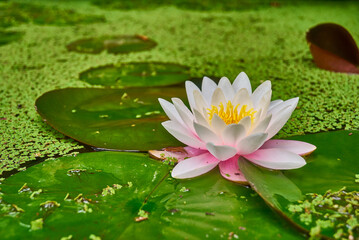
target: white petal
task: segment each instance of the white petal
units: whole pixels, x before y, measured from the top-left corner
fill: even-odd
[[[210,105],[212,97],[212,96],[214,92],[217,87],[217,84],[211,79],[207,77],[204,77],[202,83],[202,92],[203,96],[206,101],[208,105]]]
[[[248,133],[249,129],[250,131],[251,125],[251,120],[250,116],[247,116],[243,118],[239,121],[238,125],[239,124],[241,124],[246,129],[246,133]]]
[[[180,98],[172,98],[172,102],[173,102],[176,109],[178,113],[181,117],[183,121],[189,129],[193,132],[194,132],[193,124],[194,118],[193,114],[190,111],[185,105]]]
[[[182,179],[195,177],[203,174],[211,170],[217,166],[219,161],[210,154],[209,153],[205,153],[203,154],[198,156],[192,157],[180,162],[176,165],[172,171],[172,174],[171,174],[173,178]]]
[[[268,134],[267,140],[271,138],[276,134],[277,134],[279,130],[283,127],[290,117],[292,113],[296,107],[296,104],[293,105],[289,106],[288,106],[280,112],[276,113],[278,114],[273,115],[272,119],[266,131]]]
[[[227,125],[226,124],[217,114],[214,114],[211,121],[212,130],[219,136],[221,136],[222,132]]]
[[[195,108],[196,109],[201,113],[204,114],[206,109],[208,108],[208,106],[203,96],[200,91],[196,90],[193,93],[194,98],[195,106],[193,106],[192,110],[193,112]]]
[[[259,122],[255,128],[251,131],[251,134],[257,133],[261,133],[265,132],[271,120],[272,116],[273,115],[268,115],[268,116],[263,119],[263,120]]]
[[[219,82],[218,87],[221,88],[225,96],[227,101],[232,101],[233,98],[235,93],[233,88],[232,85],[227,77],[222,77]]]
[[[275,105],[276,106],[271,107],[268,111],[268,114],[272,114],[273,116],[276,115],[276,114],[284,109],[289,106],[296,105],[297,105],[297,104],[299,100],[299,98],[297,97],[295,98],[293,98],[280,103]]]
[[[220,144],[221,142],[221,138],[219,137],[212,131],[208,128],[204,126],[197,123],[194,123],[194,128],[197,134],[202,141],[206,143],[211,142],[216,144]]]
[[[198,110],[194,109],[193,111],[195,120],[196,122],[208,128],[210,128],[209,122],[208,122],[207,118],[204,117]]]
[[[237,152],[241,155],[246,155],[251,153],[255,151],[261,147],[265,141],[267,136],[267,134],[265,133],[256,133],[248,136],[239,141],[239,142],[237,145],[237,149],[239,149],[239,152]]]
[[[246,109],[248,110],[253,107],[253,103],[251,98],[247,90],[248,89],[242,88],[236,93],[233,99],[233,105],[236,106],[239,104],[242,106],[245,105],[247,105],[247,107]]]
[[[173,104],[163,99],[159,98],[159,102],[164,111],[170,120],[175,121],[183,125],[184,125],[184,123]]]
[[[178,140],[187,145],[196,148],[205,149],[205,144],[196,137],[191,131],[184,127],[173,121],[167,121],[162,123],[163,127],[172,135]]]
[[[272,92],[272,90],[269,90],[263,95],[261,100],[259,101],[258,106],[256,106],[255,110],[261,109],[262,110],[261,112],[260,119],[264,118],[267,114],[267,113],[270,103]]]
[[[236,92],[243,88],[247,89],[247,92],[250,94],[252,94],[252,90],[250,82],[248,76],[243,72],[241,72],[236,78],[232,85]]]
[[[256,88],[252,95],[252,99],[254,107],[256,107],[258,106],[260,101],[265,94],[270,90],[271,90],[271,82],[268,80],[264,82],[261,85]]]
[[[244,156],[245,158],[254,163],[261,166],[272,169],[284,170],[285,169],[294,169],[299,168],[305,165],[306,163],[304,159],[300,156],[296,154],[282,149],[277,148],[274,148],[270,149],[260,149],[253,153],[249,155]]]
[[[239,183],[248,185],[248,183],[246,179],[240,170],[238,164],[238,156],[236,156],[232,158],[225,161],[221,161],[219,164],[219,168],[222,175],[222,176],[228,180]]]
[[[283,102],[283,100],[279,99],[277,100],[271,101],[269,106],[268,111],[272,111],[270,110],[272,109],[276,106]]]
[[[303,156],[303,155],[307,155],[313,152],[316,148],[317,147],[313,145],[305,142],[293,140],[280,140],[274,139],[276,140],[269,140],[262,145],[261,149],[265,149],[276,148],[283,149],[290,152]]]
[[[226,99],[223,92],[221,88],[217,88],[214,92],[211,100],[211,105],[215,106],[219,106],[220,102],[221,103],[225,104],[226,103]]]
[[[206,146],[208,151],[215,157],[219,160],[223,161],[228,159],[236,155],[237,151],[235,148],[229,146],[223,145],[215,145],[212,143],[207,143]]]
[[[227,125],[222,134],[224,144],[236,147],[236,143],[246,135],[246,130],[244,126],[240,124],[229,124],[231,125]]]
[[[259,109],[259,110],[255,112],[253,116],[254,116],[253,122],[251,122],[251,129],[255,128],[262,119],[261,118],[262,113],[262,109]]]
[[[200,90],[194,83],[190,81],[186,81],[185,84],[185,85],[187,96],[189,103],[190,106],[193,111],[193,108],[195,108],[195,104],[194,97],[193,93],[195,90],[200,91]]]

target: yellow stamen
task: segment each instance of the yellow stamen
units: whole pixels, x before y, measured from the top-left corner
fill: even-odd
[[[257,112],[252,109],[246,110],[247,106],[248,105],[242,105],[240,109],[239,108],[240,104],[238,104],[234,107],[230,100],[226,103],[226,107],[224,107],[223,103],[220,103],[218,107],[213,105],[209,108],[206,110],[208,110],[209,120],[211,121],[215,113],[216,114],[227,124],[227,125],[235,123],[237,123],[242,119],[247,116],[250,116],[252,122],[254,119],[254,114]]]

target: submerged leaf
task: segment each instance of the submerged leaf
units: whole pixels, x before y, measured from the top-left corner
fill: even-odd
[[[323,23],[325,24],[320,24],[312,28],[307,32],[306,37],[308,43],[315,62],[318,67],[326,70],[338,72],[351,73],[359,73],[359,51],[357,46],[353,38],[349,32],[343,27],[337,24],[331,23]]]

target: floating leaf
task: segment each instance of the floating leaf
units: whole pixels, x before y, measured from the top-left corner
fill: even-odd
[[[101,52],[106,49],[110,53],[116,54],[134,52],[148,50],[156,46],[157,44],[156,42],[146,36],[140,35],[124,35],[120,36],[104,36],[95,38],[91,38],[81,39],[73,42],[67,45],[67,50],[83,53],[91,53],[96,54]]]
[[[94,85],[96,85],[126,87],[141,86],[163,86],[175,84],[183,82],[189,79],[189,67],[171,63],[149,62],[136,62],[134,63],[120,63],[113,65],[114,64],[89,69],[81,73],[79,79]]]
[[[323,23],[325,24],[320,24],[312,28],[307,32],[306,37],[308,43],[315,62],[318,67],[326,70],[338,72],[353,73],[359,73],[359,51],[357,46],[353,38],[347,30],[343,27],[337,24],[331,23]]]
[[[310,232],[311,236],[323,235],[327,237],[334,237],[340,235],[340,238],[351,239],[359,239],[359,226],[354,223],[359,221],[357,213],[359,210],[359,166],[357,157],[359,153],[358,145],[359,139],[359,132],[341,131],[336,132],[329,132],[295,137],[296,140],[312,143],[317,146],[317,150],[307,158],[307,165],[300,169],[285,171],[283,175],[280,171],[273,171],[253,165],[244,159],[239,160],[239,164],[241,169],[253,188],[258,192],[268,204],[304,231]]]
[[[304,239],[282,220],[282,223],[252,190],[227,181],[215,172],[188,181],[177,181],[169,176],[169,167],[142,154],[108,152],[83,153],[75,157],[65,157],[41,163],[11,177],[2,182],[0,209],[1,219],[0,223],[1,239],[60,239],[71,235],[73,239],[89,239],[90,234],[104,239],[245,239]]]
[[[10,42],[19,40],[23,35],[23,33],[22,32],[10,31],[4,31],[0,30],[0,46],[3,45],[10,43]]]
[[[160,149],[164,147],[182,145],[176,140],[162,127],[161,122],[166,121],[167,117],[163,112],[158,102],[158,98],[164,98],[168,100],[173,96],[178,96],[185,100],[185,92],[183,88],[166,88],[147,88],[115,89],[71,88],[51,91],[46,93],[37,99],[36,104],[37,110],[42,117],[46,122],[57,130],[68,136],[86,144],[100,148],[127,150],[139,150]]]

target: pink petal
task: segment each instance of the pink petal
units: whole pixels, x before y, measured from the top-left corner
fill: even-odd
[[[219,164],[219,168],[222,175],[222,176],[228,180],[239,183],[244,184],[248,184],[247,180],[246,179],[239,169],[238,164],[238,156],[236,156],[234,157],[229,159],[225,161],[221,161]]]
[[[209,151],[195,148],[189,146],[185,146],[187,147],[184,147],[184,149],[188,154],[189,157],[192,157],[203,154],[204,153],[208,152]]]
[[[248,155],[242,156],[250,161],[258,165],[265,167],[265,168],[282,170],[289,169],[294,169],[302,167],[306,164],[305,160],[300,156],[296,154],[282,149],[276,148],[272,148],[270,149],[260,149],[253,153]]]
[[[183,151],[173,151],[161,150],[163,151],[155,150],[150,150],[148,151],[151,158],[161,160],[165,160],[169,158],[172,159],[174,158],[178,160],[178,162],[183,161],[184,159],[189,157],[189,155],[187,152]]]
[[[314,145],[304,142],[292,140],[268,140],[262,145],[261,149],[279,148],[282,149],[295,153],[302,156],[308,155],[313,152],[316,148]]]
[[[172,174],[171,174],[173,178],[182,179],[195,177],[203,174],[211,170],[217,166],[219,162],[219,160],[218,160],[209,153],[206,153],[199,155],[185,160],[180,162],[176,165],[172,171]]]
[[[215,145],[211,142],[206,144],[207,149],[213,156],[219,160],[223,161],[228,159],[234,156],[237,152],[236,148],[230,146],[224,145]]]

